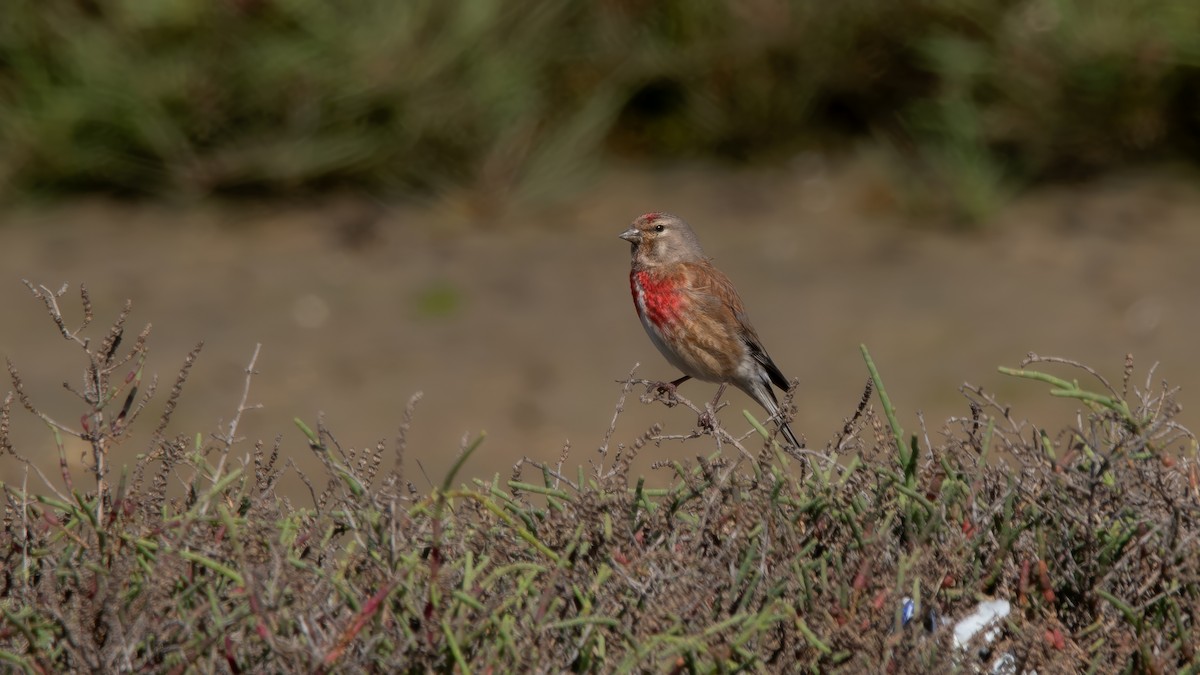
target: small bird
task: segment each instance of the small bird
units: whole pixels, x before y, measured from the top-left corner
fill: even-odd
[[[714,410],[727,384],[732,384],[755,400],[773,417],[778,417],[780,409],[772,384],[787,392],[791,385],[767,353],[747,316],[741,299],[729,278],[715,267],[704,254],[693,230],[684,220],[671,214],[655,212],[640,216],[618,237],[630,242],[632,259],[630,282],[636,311],[650,339],[667,360],[684,375],[670,383],[660,383],[659,388],[672,394],[677,386],[692,378],[721,384],[711,405]],[[797,448],[803,447],[787,424],[780,418],[781,431],[788,441]]]

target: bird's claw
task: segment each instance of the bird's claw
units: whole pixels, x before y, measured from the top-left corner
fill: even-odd
[[[716,428],[716,416],[712,410],[707,410],[699,414],[697,422],[699,429],[705,432],[710,433],[714,432]]]
[[[651,383],[647,389],[645,398],[646,402],[657,400],[662,402],[669,407],[673,407],[679,403],[677,395],[677,388],[675,384],[671,382],[660,382]]]

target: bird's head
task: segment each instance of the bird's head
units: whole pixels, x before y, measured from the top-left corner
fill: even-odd
[[[619,237],[630,242],[633,264],[639,267],[651,267],[683,262],[692,262],[704,260],[704,255],[695,233],[687,223],[679,217],[666,213],[652,212],[638,217]]]

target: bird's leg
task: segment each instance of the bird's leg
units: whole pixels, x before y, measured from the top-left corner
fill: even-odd
[[[702,429],[709,431],[715,430],[716,420],[715,414],[718,403],[727,385],[726,383],[721,383],[718,388],[717,392],[712,401],[706,405],[706,409],[698,418],[698,426]]]
[[[692,378],[688,374],[683,376],[670,382],[656,382],[651,384],[647,393],[653,392],[655,398],[660,398],[668,407],[672,407],[678,404],[676,393],[677,386]]]

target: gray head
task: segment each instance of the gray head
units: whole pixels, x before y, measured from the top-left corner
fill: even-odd
[[[630,242],[633,264],[638,267],[650,267],[683,262],[694,262],[706,260],[696,235],[691,227],[679,217],[667,213],[651,212],[638,217],[619,237]]]

